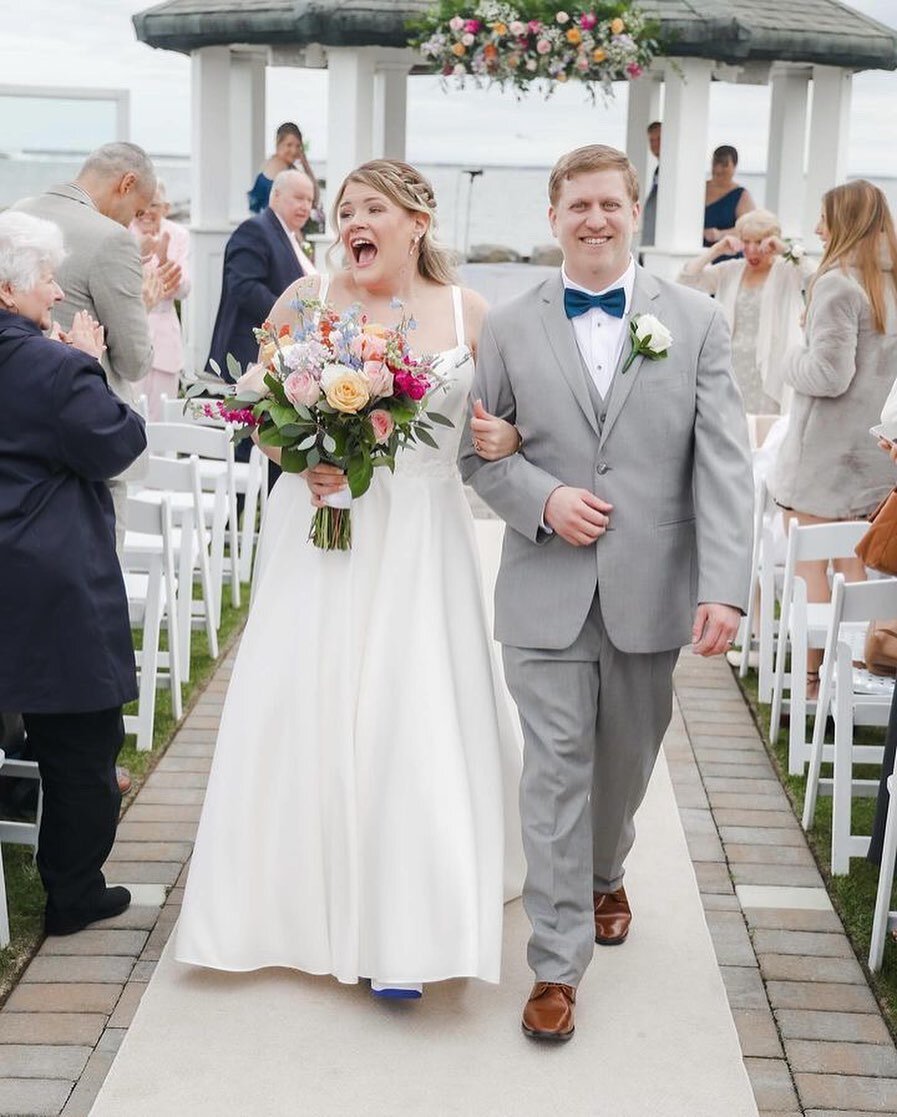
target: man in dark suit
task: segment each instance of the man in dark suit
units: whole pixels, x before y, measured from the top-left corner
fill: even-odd
[[[311,213],[314,197],[314,186],[306,174],[295,170],[286,170],[276,176],[272,187],[268,209],[240,224],[230,237],[225,248],[222,289],[207,365],[214,359],[226,378],[230,379],[226,364],[227,353],[232,354],[244,368],[257,359],[258,347],[252,329],[260,326],[283,291],[296,280],[314,269],[300,247],[299,236]]]

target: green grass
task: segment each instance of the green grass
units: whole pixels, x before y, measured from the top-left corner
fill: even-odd
[[[807,836],[830,896],[881,1007],[888,1026],[897,1039],[897,944],[889,937],[886,943],[882,970],[877,974],[870,974],[867,966],[873,911],[878,882],[878,866],[870,864],[865,858],[851,858],[850,875],[833,877],[830,868],[832,801],[830,797],[819,795],[815,821]],[[738,681],[752,709],[766,747],[798,818],[802,815],[807,778],[789,775],[787,771],[788,728],[782,728],[774,745],[768,741],[770,706],[759,703],[757,672],[752,670],[746,679]],[[875,798],[856,798],[852,805],[852,832],[862,834],[871,833],[875,809]],[[885,729],[857,726],[854,737],[856,744],[882,744]],[[879,778],[880,768],[858,765],[853,771],[858,778]],[[823,764],[822,775],[831,777],[831,764]],[[897,888],[891,899],[891,909],[897,908]],[[812,720],[807,720],[807,733],[812,733]],[[832,739],[830,722],[827,740]]]
[[[0,951],[0,1002],[7,997],[43,939],[43,914],[45,894],[29,847],[4,843],[2,849],[11,937],[10,943]],[[171,712],[170,691],[160,688],[157,692],[152,751],[137,752],[134,735],[127,735],[118,762],[130,770],[134,785],[121,804],[123,812],[137,794],[141,785],[164,753],[177,727]],[[218,662],[210,656],[205,632],[193,632],[191,652],[191,680],[183,689],[185,716],[213,673]],[[220,658],[225,654],[243,627],[248,609],[249,588],[242,586],[242,606],[236,610],[225,601],[222,608],[221,626],[218,633]],[[136,713],[136,702],[124,708],[126,713]],[[134,634],[139,646],[139,633]]]

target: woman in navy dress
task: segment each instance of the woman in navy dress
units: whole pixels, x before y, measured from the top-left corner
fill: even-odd
[[[301,131],[295,123],[285,122],[277,128],[275,152],[264,164],[248,194],[250,210],[254,213],[260,213],[268,206],[270,193],[274,179],[281,171],[289,169],[303,169],[315,187],[315,195],[313,205],[313,214],[320,204],[319,190],[316,179],[305,153]]]
[[[755,203],[747,189],[735,183],[734,177],[738,162],[738,151],[730,145],[723,145],[713,151],[711,177],[706,183],[703,246],[710,247],[726,237],[734,234],[734,228],[737,218],[757,208]],[[729,254],[716,257],[715,263],[736,257]]]

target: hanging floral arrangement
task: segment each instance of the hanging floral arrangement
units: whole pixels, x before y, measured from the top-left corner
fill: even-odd
[[[433,70],[462,88],[471,79],[476,87],[494,84],[524,93],[536,86],[549,96],[559,83],[575,80],[584,82],[591,99],[613,97],[612,82],[638,78],[660,49],[654,36],[658,26],[624,1],[567,11],[541,0],[522,0],[517,4],[493,0],[441,0],[438,6],[413,24],[411,41]]]

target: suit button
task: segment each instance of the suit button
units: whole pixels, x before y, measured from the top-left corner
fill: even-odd
[[[610,469],[610,467],[607,463],[602,461],[598,464],[597,468],[597,472],[599,475],[603,475],[607,473]]]
[[[599,419],[602,424],[606,421],[606,416],[607,418],[606,412],[602,412],[599,417]]]

